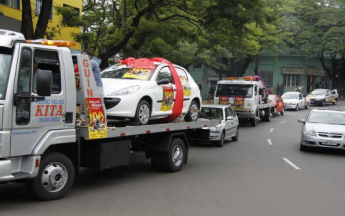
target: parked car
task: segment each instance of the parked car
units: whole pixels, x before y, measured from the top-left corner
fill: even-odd
[[[303,151],[307,150],[313,147],[328,148],[332,148],[345,149],[345,139],[344,141],[345,133],[345,111],[327,110],[323,110],[313,109],[308,115],[306,120],[304,119],[299,119],[298,122],[303,123],[302,130],[300,145],[300,150]]]
[[[210,129],[210,135],[209,139],[215,146],[222,147],[225,141],[226,140],[231,138],[233,141],[237,141],[239,138],[239,121],[236,113],[231,106],[227,105],[221,105],[205,104],[201,106],[201,111],[199,115],[199,120],[206,119],[218,119],[220,122],[216,127],[206,128],[203,129]]]
[[[309,107],[309,103],[308,99],[303,97],[303,95],[299,92],[285,92],[281,97],[284,103],[285,107],[285,109],[293,109],[297,111],[299,110],[299,108],[303,107],[306,109],[310,108]]]
[[[332,91],[331,89],[331,93],[334,97],[337,103],[339,96],[337,89],[333,89]]]
[[[270,94],[269,96],[268,94],[268,100],[272,102],[273,102],[274,106],[272,108],[272,113],[274,114],[281,113],[279,114],[284,115],[284,111],[285,107],[284,102],[280,97],[279,95]]]
[[[168,64],[149,60],[137,59],[138,61],[130,65],[124,64],[119,64],[110,67],[101,72],[104,95],[104,101],[106,108],[108,118],[122,119],[129,118],[133,121],[141,125],[145,125],[151,120],[165,118],[172,115],[174,106],[176,102],[176,86],[171,72],[169,68]],[[175,69],[183,87],[183,104],[182,113],[186,121],[196,121],[200,108],[201,100],[200,91],[198,86],[185,68],[177,65],[173,65]]]
[[[334,95],[332,95],[330,90],[326,89],[315,89],[315,90],[311,92],[309,96],[311,106],[312,105],[319,105],[323,106],[327,103],[331,103],[334,105],[336,104],[336,100]]]

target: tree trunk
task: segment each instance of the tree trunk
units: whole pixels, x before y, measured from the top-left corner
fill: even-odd
[[[30,0],[22,0],[22,16],[21,31],[26,39],[34,39],[34,33],[33,26],[31,5]]]
[[[52,8],[52,0],[44,0],[43,2],[42,0],[42,5],[41,7],[39,16],[35,31],[35,36],[34,34],[35,39],[40,39],[45,37],[47,26],[49,21]]]

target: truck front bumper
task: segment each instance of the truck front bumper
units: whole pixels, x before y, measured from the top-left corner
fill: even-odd
[[[0,159],[0,182],[8,182],[17,180],[22,179],[27,179],[36,177],[38,173],[39,167],[38,167],[40,160],[40,156],[23,156],[21,157],[17,157],[5,159]]]

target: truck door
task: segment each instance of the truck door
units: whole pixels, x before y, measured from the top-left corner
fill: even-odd
[[[152,115],[162,115],[168,115],[172,114],[172,109],[174,104],[176,92],[176,88],[173,80],[171,72],[168,66],[163,66],[159,71],[155,79],[155,80],[157,84],[154,88],[154,93]],[[169,80],[170,84],[159,84],[159,82],[166,79]]]
[[[23,44],[20,48],[20,60],[18,63],[16,81],[14,93],[14,100],[18,102],[13,106],[13,130],[11,134],[11,156],[30,154],[35,146],[46,133],[51,130],[58,130],[64,128],[65,100],[65,86],[63,81],[65,77],[61,70],[62,59],[57,50],[35,46],[30,47]],[[42,70],[48,70],[52,71],[53,78],[52,83],[52,95],[43,99],[38,97],[37,92],[37,86],[41,84],[37,82],[37,74]]]

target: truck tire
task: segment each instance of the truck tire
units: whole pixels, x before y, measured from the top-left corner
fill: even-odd
[[[216,141],[214,141],[214,146],[219,147],[223,147],[224,146],[225,138],[225,131],[222,131],[221,135],[220,140]]]
[[[140,125],[147,125],[149,122],[151,115],[151,108],[149,103],[145,100],[141,100],[138,104],[135,115],[134,120],[134,122],[139,124]]]
[[[162,165],[164,170],[170,172],[177,172],[181,170],[185,162],[186,154],[186,150],[185,145],[182,139],[178,138],[173,138],[170,145],[168,154],[163,154],[161,155],[161,159]]]
[[[66,156],[60,153],[50,153],[42,159],[39,170],[38,174],[35,178],[28,180],[27,186],[31,194],[37,198],[46,201],[59,199],[66,195],[69,191],[73,185],[75,178],[75,169],[73,164],[70,159]]]
[[[238,141],[239,137],[239,126],[237,126],[236,130],[236,134],[233,138],[232,136],[232,141]]]
[[[194,121],[196,121],[198,117],[199,107],[198,103],[194,100],[193,100],[190,105],[189,109],[186,115],[185,116],[185,121],[189,122]]]

